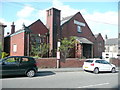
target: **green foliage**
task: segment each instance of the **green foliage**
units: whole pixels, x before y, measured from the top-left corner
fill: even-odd
[[[75,44],[76,40],[75,42],[75,37],[70,37],[69,39],[67,38],[63,38],[61,41],[61,47],[60,45],[59,50],[64,57],[65,58],[66,58],[70,55],[70,51],[73,47],[74,49]]]
[[[39,45],[32,45],[32,47],[31,54],[35,57],[37,58],[40,57],[42,58],[48,51],[49,47],[49,45],[45,43],[43,43]]]
[[[8,56],[9,55],[5,52],[2,52],[2,54],[1,58],[4,58]]]

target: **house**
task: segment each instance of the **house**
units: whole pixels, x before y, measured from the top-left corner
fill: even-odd
[[[4,24],[0,22],[0,43],[2,47],[2,52],[4,49],[4,28],[7,26],[5,25]]]
[[[71,57],[82,58],[88,58],[97,57],[101,57],[102,53],[103,50],[104,52],[104,41],[100,33],[98,36],[95,36],[92,32],[88,25],[83,17],[80,12],[79,12],[74,15],[66,17],[61,20],[60,21],[61,11],[55,8],[50,8],[50,9],[46,11],[47,18],[46,25],[43,24],[40,19],[36,21],[27,27],[24,24],[22,29],[15,32],[15,28],[14,23],[12,25],[11,34],[7,36],[9,38],[10,45],[8,44],[6,44],[10,46],[9,50],[11,56],[21,55],[22,56],[27,55],[28,57],[31,53],[31,49],[32,45],[35,45],[36,43],[41,44],[42,42],[49,43],[49,52],[48,56],[55,57],[56,55],[57,46],[57,42],[61,40],[62,38],[66,37],[68,38],[72,36],[76,37],[76,39],[79,43],[76,44],[74,50],[71,51]]]
[[[105,49],[104,45],[105,47],[105,43],[103,38],[101,34],[99,33],[100,34],[95,34],[95,40],[96,38],[95,43],[95,47],[96,45],[95,50],[95,56],[93,57],[97,57],[102,58],[102,51],[103,53]]]
[[[109,59],[112,58],[118,58],[118,38],[109,38],[111,39],[106,39],[105,44],[105,52],[103,52],[102,56],[103,54],[103,58]]]
[[[15,27],[14,23],[10,26],[12,26],[11,29],[11,34],[4,38],[9,41],[6,45],[10,45],[9,46],[6,51],[9,50],[10,52],[9,51],[10,56],[28,56],[30,55],[30,51],[33,44],[34,44],[33,42],[37,43],[41,43],[40,40],[46,42],[47,44],[46,36],[47,38],[47,36],[48,30],[44,24],[39,20],[41,19],[39,19],[27,27],[24,25],[23,24],[23,28],[15,32]],[[42,37],[44,34],[46,37]]]

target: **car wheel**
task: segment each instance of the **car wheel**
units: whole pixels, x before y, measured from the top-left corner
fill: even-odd
[[[30,70],[25,74],[29,77],[31,77],[35,76],[35,71],[34,70]]]
[[[112,68],[111,72],[114,73],[116,72],[116,69],[114,68]]]
[[[96,74],[100,73],[99,72],[99,69],[97,68],[95,68],[93,72]]]

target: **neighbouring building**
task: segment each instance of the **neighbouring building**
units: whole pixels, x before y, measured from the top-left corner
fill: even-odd
[[[102,58],[102,51],[103,53],[105,49],[104,45],[105,47],[105,43],[103,38],[101,34],[99,33],[100,34],[96,34],[95,37],[95,44],[94,42],[95,46],[95,49],[94,47],[95,51],[94,53],[96,54],[94,54],[95,56],[93,57],[97,57]]]
[[[103,58],[107,59],[114,58],[118,58],[118,38],[113,38],[107,39],[106,37],[105,44],[105,52],[103,52]]]
[[[9,52],[10,56],[28,56],[30,55],[30,51],[33,44],[34,46],[34,42],[36,45],[36,43],[40,43],[45,42],[47,43],[48,40],[45,39],[49,37],[47,37],[48,35],[48,30],[44,24],[38,19],[38,20],[33,23],[27,27],[24,25],[23,24],[23,28],[15,32],[15,27],[14,23],[10,26],[12,26],[11,29],[11,34],[5,37],[6,42],[7,40],[9,41],[7,42],[6,43],[6,48],[7,46],[6,51],[11,51]],[[46,36],[46,37],[43,37],[43,35]],[[7,47],[8,46],[10,47]]]
[[[0,22],[0,43],[2,47],[2,52],[4,49],[4,28],[7,26],[5,25],[4,24]]]
[[[57,43],[62,38],[66,37],[68,38],[72,36],[76,37],[76,39],[79,43],[76,44],[74,49],[71,52],[71,57],[82,58],[101,57],[104,50],[104,39],[103,39],[101,34],[99,33],[98,35],[94,35],[83,17],[80,12],[79,12],[74,15],[67,17],[66,17],[61,20],[60,21],[61,11],[55,8],[52,8],[46,11],[46,13],[47,17],[46,26],[39,20],[38,20],[27,27],[24,24],[22,29],[15,32],[15,27],[14,22],[12,25],[11,34],[6,37],[6,41],[8,39],[9,47],[7,50],[9,50],[10,55],[13,56],[19,55],[21,56],[25,55],[29,56],[30,54],[32,44],[33,45],[36,43],[41,44],[41,42],[45,42],[49,44],[50,46],[48,56],[56,57]]]

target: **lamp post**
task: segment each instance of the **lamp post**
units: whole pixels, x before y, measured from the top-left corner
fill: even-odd
[[[59,48],[60,46],[60,42],[58,40],[57,45],[57,68],[61,67],[60,66],[60,52]]]

